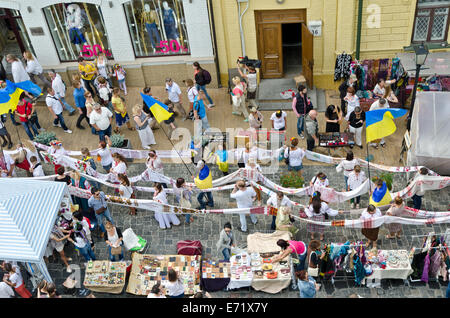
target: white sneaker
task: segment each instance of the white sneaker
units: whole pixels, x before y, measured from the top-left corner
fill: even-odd
[[[359,209],[360,209],[360,204],[356,204],[356,208]]]
[[[216,105],[213,103],[211,104],[206,105],[210,108],[214,107]]]
[[[70,134],[72,133],[72,131],[68,129],[68,130],[63,131]]]
[[[47,131],[43,128],[40,128],[39,131],[42,132]]]
[[[147,150],[152,149],[148,146],[144,146],[143,148]]]
[[[53,124],[54,127],[61,127],[61,124],[59,123],[57,124]]]
[[[300,135],[301,139],[305,139],[304,135]]]
[[[68,273],[72,273],[72,270],[70,266],[69,265],[66,269],[67,274]]]
[[[352,209],[355,209],[355,203],[352,203]]]

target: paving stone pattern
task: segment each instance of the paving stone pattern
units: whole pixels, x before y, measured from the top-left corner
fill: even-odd
[[[246,246],[246,235],[237,230],[240,224],[238,215],[212,215],[196,216],[194,222],[190,225],[185,225],[184,216],[179,217],[182,225],[166,230],[161,230],[150,211],[138,210],[137,216],[129,216],[127,208],[114,205],[110,205],[112,216],[117,226],[124,230],[131,227],[136,234],[145,238],[149,244],[146,254],[176,254],[176,243],[180,240],[201,240],[203,247],[203,257],[217,259],[222,256],[217,253],[215,245],[224,224],[228,221],[232,223],[238,246]],[[336,281],[334,286],[324,285],[316,297],[346,297],[355,293],[363,297],[375,298],[380,297],[418,297],[425,298],[444,297],[447,282],[413,283],[408,287],[400,280],[383,280],[381,288],[356,287],[351,276],[346,281],[340,282]],[[380,249],[409,249],[413,246],[420,246],[420,238],[411,238],[412,235],[421,235],[433,231],[437,233],[444,233],[448,225],[415,226],[403,226],[404,233],[403,238],[396,240],[389,240],[384,237],[387,232],[385,228],[381,227],[378,244]],[[298,292],[287,289],[274,295],[247,289],[242,289],[235,291],[224,291],[211,293],[213,297],[239,298],[289,297],[298,298]],[[306,166],[302,173],[308,182],[317,172],[322,171],[328,176],[331,187],[342,191],[344,187],[344,178],[341,173],[337,173],[334,166]],[[448,207],[450,192],[448,188],[442,190],[427,192],[423,200],[423,209],[435,211],[446,211]],[[325,230],[325,243],[338,242],[342,243],[348,240],[355,241],[363,238],[360,230],[330,227]],[[58,257],[55,259],[51,256],[48,268],[57,285],[60,286],[69,275]],[[183,177],[187,180],[192,180],[187,169],[183,165],[175,164],[166,164],[164,168],[165,174],[174,178]],[[260,232],[270,233],[271,216],[258,216],[258,223],[254,226],[248,219],[248,227],[249,233]],[[235,202],[229,200],[229,191],[214,193],[215,208],[224,208],[235,207]],[[107,259],[106,243],[99,238],[95,238],[96,242],[94,251],[98,259]],[[75,253],[72,244],[67,244],[65,250],[67,255],[73,257],[73,264],[84,264],[84,259]],[[406,186],[406,176],[402,174],[394,174],[394,190],[398,191]],[[145,169],[145,164],[129,163],[128,176],[136,176]],[[303,240],[308,245],[309,239],[306,230],[306,225],[297,221],[296,224],[300,229],[297,239]],[[287,173],[286,167],[282,165],[278,173],[268,175],[270,179],[278,183],[281,175]],[[123,294],[117,295],[95,293],[95,297],[140,297],[126,293],[124,288]],[[332,207],[346,210],[350,209],[350,203],[346,202],[339,205],[332,205]],[[214,166],[212,172],[214,179],[221,177],[222,173]],[[296,201],[306,205],[307,197],[290,197]],[[138,193],[137,198],[151,199],[151,193]],[[368,194],[361,198],[361,206],[368,205]],[[45,168],[48,175],[53,172],[47,164]],[[348,214],[344,216],[337,216],[337,219],[349,218]],[[113,194],[112,190],[104,188],[106,193]],[[126,260],[130,260],[130,252],[125,255]],[[194,166],[189,164],[190,171],[195,171]],[[231,166],[230,172],[235,170],[238,166]],[[263,202],[267,201],[267,196],[263,194]],[[150,182],[138,185],[151,186]],[[377,175],[377,171],[371,170],[372,175]],[[354,214],[352,218],[360,217]],[[173,202],[169,195],[169,202]],[[197,206],[194,201],[192,206]],[[81,276],[84,277],[84,269]]]

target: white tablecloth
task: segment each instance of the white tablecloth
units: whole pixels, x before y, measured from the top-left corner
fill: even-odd
[[[232,276],[231,276],[230,281],[227,287],[228,290],[241,288],[243,287],[247,287],[251,286],[253,278],[253,276],[251,272],[250,275],[248,279],[246,280],[241,280],[243,279],[237,280],[233,279]],[[231,271],[233,267],[235,268],[238,266],[232,266],[235,261],[237,255],[233,255],[230,259],[230,275],[231,275]],[[250,266],[251,262],[250,256],[246,253],[240,253],[242,254],[237,254],[241,256],[245,254],[247,256],[247,260],[246,264],[241,264],[243,265]]]
[[[406,267],[399,267],[393,268],[389,266],[389,264],[388,263],[385,269],[377,268],[373,269],[373,271],[372,275],[366,277],[366,279],[370,280],[371,279],[379,279],[377,280],[386,279],[401,279],[405,280],[413,271],[410,263],[408,258],[408,266]],[[403,251],[405,254],[408,251],[404,250],[397,250],[398,252]]]

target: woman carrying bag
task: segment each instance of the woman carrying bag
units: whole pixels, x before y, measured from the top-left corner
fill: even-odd
[[[123,244],[123,237],[120,228],[114,226],[111,222],[107,221],[106,222],[105,226],[107,234],[104,236],[107,246],[108,244],[108,249],[110,261],[115,262],[115,256],[119,254],[119,261],[123,261],[124,257],[122,246]]]

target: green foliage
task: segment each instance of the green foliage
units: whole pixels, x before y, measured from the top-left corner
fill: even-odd
[[[49,146],[50,146],[50,142],[54,140],[57,140],[56,135],[54,132],[49,131],[46,131],[39,133],[34,139],[35,142]]]
[[[283,175],[280,177],[281,185],[286,188],[302,188],[304,184],[304,178],[296,172],[292,171],[287,174]]]
[[[110,137],[111,143],[111,147],[117,148],[121,148],[123,145],[125,137],[126,136],[118,134],[114,134]]]
[[[387,187],[389,190],[390,191],[392,190],[393,180],[393,174],[391,173],[386,172],[382,172],[378,177],[376,176],[371,179],[373,180],[371,181],[376,182],[376,180],[380,179],[384,181],[386,183]]]

